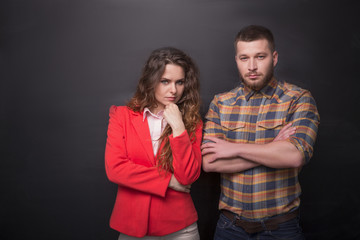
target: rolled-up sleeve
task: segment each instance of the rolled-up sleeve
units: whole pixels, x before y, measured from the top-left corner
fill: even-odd
[[[317,109],[316,104],[314,99],[309,91],[304,91],[294,102],[290,108],[288,116],[288,122],[291,122],[293,127],[296,127],[296,133],[289,138],[288,141],[295,145],[295,146],[302,154],[305,160],[305,163],[308,163],[313,154],[313,150],[317,134],[318,128],[320,121],[320,117]]]

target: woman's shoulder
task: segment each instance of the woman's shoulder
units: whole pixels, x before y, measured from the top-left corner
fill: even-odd
[[[198,119],[200,120],[196,123],[196,129],[197,129],[201,128],[202,130],[203,126],[203,122],[202,119]]]
[[[141,113],[137,112],[136,112],[132,110],[132,109],[127,106],[120,106],[112,105],[109,110],[109,115],[119,115],[121,116],[136,115]]]
[[[110,108],[110,113],[114,113],[119,112],[129,111],[130,109],[129,110],[127,106],[121,106],[111,105]]]

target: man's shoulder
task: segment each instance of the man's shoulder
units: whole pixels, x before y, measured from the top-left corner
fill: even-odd
[[[215,99],[219,102],[225,102],[235,100],[238,96],[240,91],[242,91],[242,87],[240,86],[239,86],[229,91],[220,93],[215,95],[214,98]]]
[[[285,97],[289,98],[296,99],[304,95],[305,94],[311,95],[309,90],[303,88],[291,83],[284,81],[280,82],[279,80],[278,85],[278,89],[277,94],[278,92],[279,97]]]

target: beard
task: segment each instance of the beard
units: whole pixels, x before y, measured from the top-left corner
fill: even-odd
[[[256,91],[258,91],[265,87],[271,80],[273,78],[274,68],[272,65],[269,70],[264,74],[254,71],[255,72],[250,72],[245,74],[245,77],[243,77],[240,73],[240,77],[245,86],[250,89]],[[247,76],[248,78],[250,74],[258,74],[260,79],[254,81],[252,80],[247,79]]]

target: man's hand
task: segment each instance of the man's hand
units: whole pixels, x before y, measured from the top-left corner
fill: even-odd
[[[227,159],[239,157],[237,153],[237,149],[242,146],[239,145],[241,144],[233,143],[229,142],[215,137],[207,136],[203,139],[211,141],[206,143],[201,146],[203,156],[207,154],[211,153],[211,156],[207,158],[207,162],[210,163],[214,162],[218,159]],[[295,134],[296,128],[297,127],[291,127],[292,123],[289,123],[282,128],[279,133],[274,139],[273,142],[278,141],[283,141],[287,139],[292,135]]]
[[[281,141],[286,140],[292,135],[295,134],[296,130],[296,127],[291,127],[292,123],[288,123],[290,124],[285,125],[280,131],[278,135],[277,135],[273,141],[273,142],[277,141]]]
[[[180,184],[176,178],[175,178],[174,174],[172,174],[171,179],[169,183],[169,186],[168,187],[173,189],[173,190],[181,192],[190,193],[190,191],[191,185],[184,185]]]
[[[208,140],[211,141],[201,145],[202,152],[202,156],[207,154],[212,153],[211,157],[208,162],[210,163],[216,161],[217,159],[230,158],[236,157],[236,147],[238,147],[236,143],[232,143],[215,137],[208,136],[204,137],[204,140]]]

